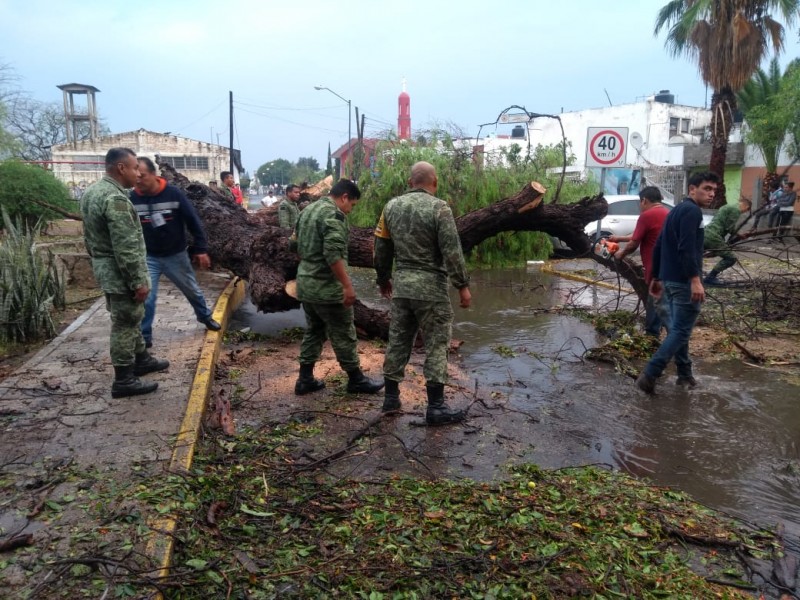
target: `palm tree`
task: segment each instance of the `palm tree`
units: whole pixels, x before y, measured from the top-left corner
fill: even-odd
[[[784,26],[770,15],[776,14],[790,27],[800,12],[800,0],[671,0],[658,12],[654,32],[656,36],[664,28],[669,28],[665,45],[674,56],[684,54],[697,61],[702,79],[713,90],[711,102],[711,138],[712,150],[709,169],[723,179],[728,140],[737,106],[736,92],[742,89],[756,71],[770,49],[777,54],[783,49]],[[715,202],[718,207],[725,203],[725,189],[723,184]]]
[[[762,207],[766,201],[773,182],[779,178],[777,172],[779,157],[785,138],[788,124],[782,119],[777,118],[771,106],[781,89],[783,80],[777,58],[773,58],[767,71],[760,68],[736,95],[738,105],[744,116],[748,127],[747,139],[758,147],[764,159],[767,172],[764,179],[762,190]]]

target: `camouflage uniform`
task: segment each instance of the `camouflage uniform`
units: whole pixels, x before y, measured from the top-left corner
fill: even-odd
[[[402,381],[417,330],[423,332],[426,355],[424,374],[427,384],[444,384],[447,379],[447,361],[453,313],[448,294],[448,276],[457,290],[468,286],[469,281],[454,218],[448,204],[422,190],[413,190],[389,201],[385,207],[375,231],[374,263],[379,286],[392,281],[391,319],[388,345],[385,353],[384,376],[388,380]],[[396,261],[396,271],[392,277],[392,261]]]
[[[302,302],[306,317],[307,327],[301,345],[299,361],[301,365],[309,365],[318,361],[324,341],[329,338],[339,363],[343,370],[349,372],[360,368],[360,361],[357,352],[357,341],[352,308],[343,306],[344,291],[329,266],[341,259],[346,263],[348,259],[349,227],[345,215],[330,198],[324,198],[311,205],[301,213],[293,235],[293,243],[301,259],[297,276],[297,297]]]
[[[704,239],[704,250],[711,251],[720,258],[719,262],[714,266],[713,271],[717,274],[729,268],[735,264],[737,260],[733,252],[730,251],[725,241],[726,236],[732,235],[736,228],[741,213],[737,205],[728,204],[720,208],[710,224],[705,228]]]
[[[233,193],[229,187],[223,183],[216,188],[220,191],[225,198],[233,203],[236,203],[236,199]]]
[[[125,191],[118,182],[106,175],[99,181],[88,187],[80,202],[83,219],[85,244],[91,257],[94,274],[106,297],[106,305],[111,315],[111,339],[110,348],[112,363],[116,368],[134,365],[136,355],[145,351],[145,343],[141,333],[140,326],[144,313],[144,304],[135,302],[133,296],[136,289],[149,285],[149,279],[143,235],[138,216]]]
[[[278,209],[279,223],[280,227],[284,228],[293,229],[297,223],[300,213],[299,206],[295,203],[285,198],[280,204]]]

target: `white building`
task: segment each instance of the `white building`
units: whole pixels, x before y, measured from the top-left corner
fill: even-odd
[[[219,180],[219,172],[229,170],[230,160],[230,153],[227,147],[191,139],[167,133],[158,133],[142,129],[134,131],[99,137],[93,141],[87,140],[52,146],[53,171],[55,176],[70,187],[83,187],[100,179],[105,172],[104,161],[107,151],[114,147],[128,147],[140,156],[146,156],[155,160],[156,155],[161,160],[170,164],[191,180],[207,183],[212,180]],[[235,170],[242,171],[239,150],[234,150]]]
[[[477,152],[483,152],[488,163],[502,160],[502,155],[513,144],[520,146],[524,156],[530,147],[531,153],[539,145],[546,146],[560,144],[562,140],[562,131],[576,159],[568,171],[573,178],[586,178],[590,175],[586,167],[588,135],[589,128],[628,128],[625,169],[639,169],[648,183],[658,185],[668,192],[679,195],[685,191],[684,184],[688,171],[708,164],[710,158],[709,127],[711,120],[711,111],[705,108],[676,104],[673,95],[664,90],[639,102],[561,113],[557,119],[550,117],[536,117],[526,123],[527,117],[523,115],[508,115],[507,123],[517,123],[511,135],[473,139],[471,143]],[[744,160],[744,147],[738,122],[731,133],[727,162],[738,183],[738,173]]]
[[[654,166],[664,167],[685,165],[684,149],[688,146],[701,144],[711,120],[711,111],[704,108],[675,104],[673,95],[666,90],[638,102],[559,114],[567,140],[572,143],[572,149],[577,158],[576,166],[583,167],[586,161],[587,149],[587,133],[589,127],[628,128],[627,166],[644,168]],[[532,146],[559,143],[563,137],[557,120],[544,117],[532,119],[528,126]]]

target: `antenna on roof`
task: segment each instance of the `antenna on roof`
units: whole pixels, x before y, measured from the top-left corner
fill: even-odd
[[[604,92],[608,100],[609,106],[613,106],[613,104],[609,95],[606,89],[604,87]]]

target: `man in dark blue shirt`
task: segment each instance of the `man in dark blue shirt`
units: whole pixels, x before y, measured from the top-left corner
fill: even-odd
[[[701,208],[707,208],[713,202],[720,179],[714,173],[698,173],[690,177],[688,183],[688,197],[668,214],[653,253],[653,278],[650,285],[650,294],[656,298],[665,293],[671,316],[672,324],[667,335],[636,381],[636,385],[648,394],[654,394],[656,379],[662,374],[670,360],[675,360],[678,375],[677,384],[692,387],[696,385],[689,356],[689,340],[705,296],[702,280],[702,263],[704,247],[704,234]]]
[[[207,240],[201,222],[192,204],[180,189],[167,183],[163,178],[157,176],[155,166],[149,158],[139,157],[139,177],[130,197],[141,222],[147,254],[146,261],[151,281],[150,292],[145,302],[145,314],[141,327],[146,346],[152,346],[152,329],[155,313],[159,279],[162,273],[177,286],[193,307],[197,320],[205,325],[208,330],[219,331],[222,326],[212,318],[212,313],[197,282],[187,250],[186,228],[192,233],[193,241],[191,253],[194,260],[200,268],[210,268],[210,260],[207,253]]]

